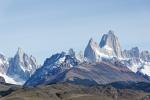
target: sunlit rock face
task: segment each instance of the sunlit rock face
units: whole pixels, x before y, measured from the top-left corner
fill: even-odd
[[[16,54],[13,58],[11,58],[9,62],[9,66],[7,74],[8,75],[12,77],[16,80],[20,81],[23,80],[21,81],[26,81],[35,71],[39,66],[37,63],[36,59],[32,56],[29,56],[25,53],[24,52],[21,48],[18,48],[18,50]]]

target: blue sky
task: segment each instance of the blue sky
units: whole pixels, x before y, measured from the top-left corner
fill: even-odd
[[[14,55],[18,47],[23,48],[27,53],[32,54],[37,58],[39,62],[43,62],[44,59],[54,53],[68,50],[69,48],[73,48],[77,51],[81,50],[84,51],[84,49],[87,44],[88,40],[92,37],[99,43],[102,35],[102,34],[107,33],[110,29],[114,31],[119,38],[122,48],[126,48],[128,49],[134,46],[138,46],[142,49],[150,50],[150,0],[0,0],[0,52],[4,54],[9,57]]]

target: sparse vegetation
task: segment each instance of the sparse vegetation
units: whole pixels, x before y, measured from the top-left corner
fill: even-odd
[[[56,84],[44,86],[39,86],[35,88],[28,88],[14,87],[16,88],[12,91],[8,93],[9,92],[7,91],[12,90],[12,85],[6,86],[5,85],[6,89],[3,89],[3,93],[7,93],[6,95],[1,95],[0,100],[149,100],[150,93],[144,92],[145,91],[126,89],[118,89],[111,86],[93,86],[89,87],[85,86],[77,85],[66,83],[62,83],[60,84]],[[0,85],[4,88],[4,85]],[[0,94],[2,93],[1,91]]]

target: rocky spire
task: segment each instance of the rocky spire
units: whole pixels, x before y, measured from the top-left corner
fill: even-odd
[[[84,57],[88,59],[87,60],[91,61],[92,62],[96,62],[96,61],[99,56],[99,49],[100,49],[98,44],[96,43],[98,42],[96,42],[91,38],[89,41],[84,53]]]
[[[17,52],[14,57],[10,59],[9,64],[10,65],[8,69],[7,75],[8,75],[14,78],[15,79],[21,81],[19,80],[25,81],[32,75],[35,70],[39,67],[37,63],[35,58],[33,56],[29,56],[24,52],[22,48],[18,48]]]
[[[101,49],[102,48],[103,48],[109,51],[110,52],[112,52],[113,56],[120,57],[118,58],[122,57],[122,51],[118,37],[114,34],[114,32],[110,30],[108,33],[109,34],[104,34],[101,40],[99,45]]]

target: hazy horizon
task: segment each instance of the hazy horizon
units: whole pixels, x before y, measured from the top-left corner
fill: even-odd
[[[12,0],[1,0],[0,3],[0,53],[2,53],[8,57],[12,57],[16,52],[18,47],[21,47],[26,52],[33,55],[37,58],[38,62],[43,63],[44,58],[50,57],[54,53],[63,51],[67,51],[68,49],[72,48],[76,51],[83,51],[91,37],[97,42],[99,43],[101,38],[103,34],[106,34],[109,30],[113,30],[118,37],[121,45],[123,49],[129,49],[136,46],[143,50],[150,50],[150,45],[149,47],[150,41],[149,37],[150,35],[150,17],[149,19],[150,13],[150,0],[128,0],[124,1],[114,0],[75,0],[77,1],[69,0],[60,1],[44,0]]]

